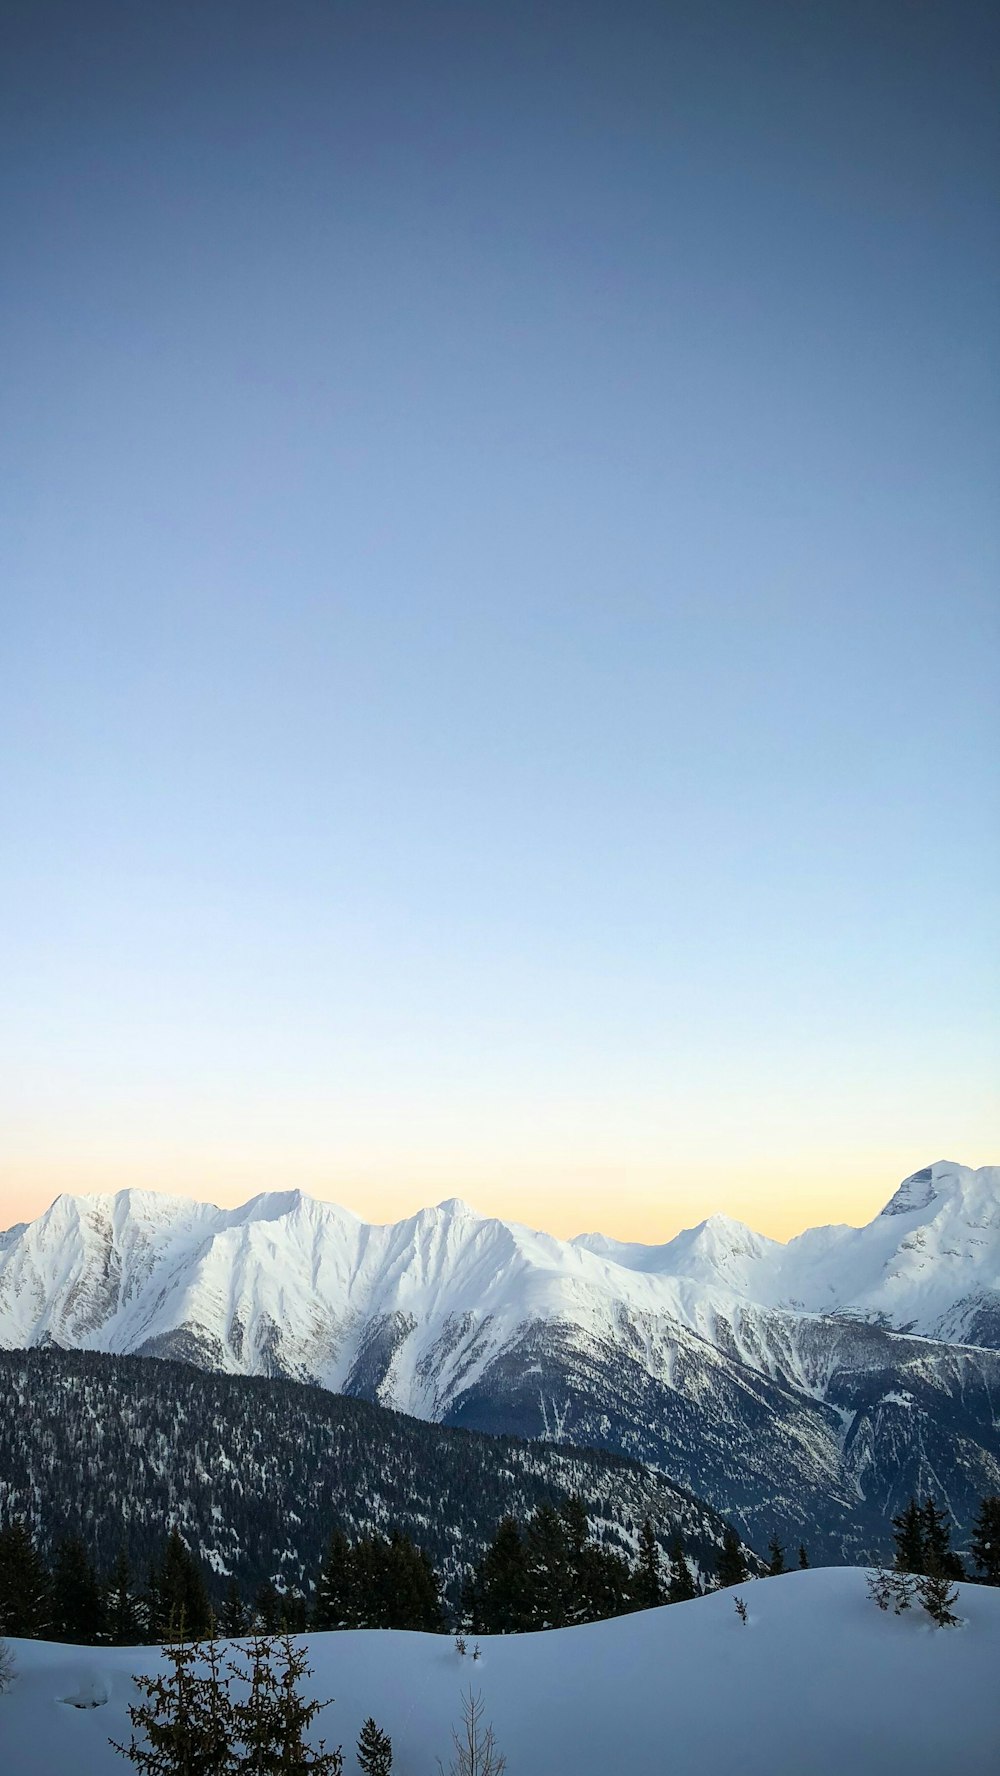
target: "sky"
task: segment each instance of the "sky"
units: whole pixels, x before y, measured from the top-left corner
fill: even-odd
[[[56,1194],[137,1185],[234,1203],[261,1189],[298,1186],[384,1222],[451,1195],[565,1235],[588,1228],[657,1241],[719,1209],[782,1238],[816,1221],[867,1221],[907,1172],[941,1156],[976,1165],[1000,1159],[997,762],[1000,755],[998,22],[989,5],[888,2],[386,4],[379,0],[7,0],[0,22],[0,982],[0,1226],[39,1213]]]

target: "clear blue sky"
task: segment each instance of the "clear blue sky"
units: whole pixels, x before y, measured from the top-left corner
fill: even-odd
[[[654,1238],[719,1207],[775,1230],[872,1213],[908,1168],[942,1155],[978,1164],[997,1157],[998,825],[998,35],[989,5],[878,4],[339,4],[332,0],[8,0],[0,49],[2,237],[2,750],[0,1225],[65,1190],[144,1183],[225,1198],[295,1182],[382,1220],[449,1193],[568,1232],[585,1225]]]

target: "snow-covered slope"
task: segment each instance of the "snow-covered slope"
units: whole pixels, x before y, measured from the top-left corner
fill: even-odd
[[[285,1374],[443,1422],[613,1446],[660,1466],[761,1539],[777,1524],[830,1535],[829,1548],[869,1547],[875,1498],[882,1516],[917,1488],[946,1494],[959,1521],[967,1521],[977,1495],[1000,1487],[1000,1437],[993,1403],[999,1392],[1000,1342],[1000,1169],[936,1164],[908,1180],[867,1228],[820,1228],[782,1246],[718,1215],[660,1247],[623,1245],[597,1234],[566,1242],[448,1201],[388,1227],[369,1226],[342,1209],[291,1192],[262,1195],[234,1211],[142,1192],[57,1200],[44,1216],[0,1241],[0,1344],[12,1348],[41,1344],[179,1358],[231,1373]]]
[[[403,1776],[450,1767],[452,1733],[470,1685],[479,1693],[512,1776],[603,1776],[622,1769],[634,1776],[738,1770],[744,1776],[881,1776],[892,1769],[910,1776],[993,1776],[1000,1765],[1000,1717],[994,1687],[1000,1652],[1000,1591],[963,1586],[960,1629],[936,1630],[919,1609],[901,1617],[880,1614],[867,1598],[863,1572],[844,1569],[796,1573],[746,1586],[749,1624],[740,1625],[730,1592],[587,1627],[482,1641],[482,1659],[461,1658],[448,1638],[405,1633],[355,1632],[310,1637],[311,1693],[336,1699],[320,1726],[329,1743],[344,1745],[346,1771],[355,1769],[354,1746],[365,1716],[372,1715],[393,1740],[393,1768]],[[0,1701],[0,1731],[4,1776],[119,1776],[130,1767],[108,1746],[109,1737],[128,1741],[127,1704],[137,1697],[129,1674],[155,1669],[159,1655],[151,1649],[94,1649],[14,1642],[18,1677]]]

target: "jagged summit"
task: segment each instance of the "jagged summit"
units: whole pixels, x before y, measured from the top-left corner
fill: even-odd
[[[944,1162],[939,1162],[938,1166],[927,1166],[912,1174],[903,1181],[881,1212],[884,1217],[910,1213],[927,1207],[936,1199],[935,1172],[942,1169]]]

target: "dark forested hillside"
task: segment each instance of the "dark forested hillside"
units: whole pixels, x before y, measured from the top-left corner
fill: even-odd
[[[248,1593],[266,1581],[310,1589],[331,1531],[340,1526],[351,1539],[370,1531],[402,1530],[429,1554],[453,1597],[465,1573],[480,1560],[502,1515],[525,1519],[540,1505],[579,1495],[598,1536],[633,1553],[639,1528],[648,1514],[663,1544],[680,1529],[689,1556],[705,1570],[713,1570],[725,1525],[713,1510],[642,1465],[611,1454],[443,1428],[289,1380],[214,1375],[180,1363],[49,1349],[0,1353],[0,1521],[24,1513],[48,1550],[64,1535],[79,1535],[106,1572],[124,1545],[134,1572],[141,1573],[175,1523],[221,1587],[231,1573]]]

